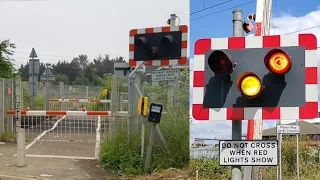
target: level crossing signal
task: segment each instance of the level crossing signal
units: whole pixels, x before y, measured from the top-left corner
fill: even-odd
[[[285,120],[292,119],[312,119],[318,116],[317,44],[317,38],[312,34],[301,34],[299,35],[288,35],[244,37],[201,39],[197,41],[195,45],[194,66],[193,101],[193,117],[197,120],[231,120],[254,119],[277,120],[281,119]]]
[[[186,25],[181,25],[179,26],[172,26],[158,27],[139,29],[133,29],[130,31],[129,54],[129,66],[133,67],[137,66],[137,61],[145,61],[144,66],[158,66],[181,65],[187,65],[187,50],[188,28]]]

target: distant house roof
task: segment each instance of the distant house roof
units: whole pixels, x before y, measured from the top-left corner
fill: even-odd
[[[300,134],[303,135],[309,135],[320,134],[320,125],[318,125],[310,123],[303,121],[299,121],[300,129]],[[276,136],[276,127],[268,129],[264,130],[263,131],[263,136]],[[295,122],[287,125],[294,125],[297,123]]]

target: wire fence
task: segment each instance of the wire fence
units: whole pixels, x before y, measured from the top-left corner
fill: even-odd
[[[218,160],[219,158],[219,148],[205,147],[203,148],[190,148],[190,156],[191,158],[200,159],[202,158],[207,159],[214,159]]]
[[[178,79],[171,81],[152,81],[152,73],[156,71],[147,72],[143,71],[138,71],[131,77],[129,97],[131,97],[130,101],[130,105],[132,109],[131,116],[136,126],[138,121],[139,123],[140,117],[137,112],[138,107],[137,107],[140,97],[145,96],[149,98],[149,103],[155,103],[162,104],[164,109],[165,114],[170,113],[173,107],[184,106],[189,109],[189,97],[186,97],[186,92],[189,91],[188,84],[185,84],[180,81],[181,80],[180,76]]]
[[[152,79],[152,74],[156,71],[162,70],[153,70],[148,72],[144,71],[137,71],[133,73],[128,84],[128,79],[120,79],[116,78],[112,80],[111,89],[109,89],[110,97],[106,98],[102,98],[102,93],[103,87],[92,87],[84,86],[64,85],[61,81],[58,85],[40,86],[37,91],[37,96],[34,97],[33,103],[33,107],[30,106],[31,98],[29,90],[29,83],[25,82],[20,82],[22,96],[20,106],[22,110],[30,107],[30,110],[78,111],[84,110],[91,111],[107,111],[117,113],[108,118],[103,121],[105,125],[104,130],[107,134],[112,132],[127,129],[129,137],[131,131],[140,130],[145,119],[138,115],[138,102],[141,96],[148,96],[150,103],[162,104],[164,109],[162,117],[163,121],[162,126],[167,126],[171,128],[164,127],[164,136],[171,133],[172,127],[177,126],[179,129],[182,121],[188,123],[189,109],[189,79],[188,75],[183,75],[181,69],[177,69],[179,76],[173,80],[156,80]],[[7,111],[15,109],[14,105],[15,99],[15,85],[13,79],[0,79],[0,119],[0,135],[9,132],[14,132],[15,125],[13,116],[7,116]],[[39,122],[33,117],[32,124]],[[27,126],[30,121],[23,121]],[[185,131],[183,135],[187,137]],[[182,127],[189,130],[188,127]],[[187,117],[183,120],[184,115]]]
[[[188,144],[189,124],[189,82],[188,69],[168,68],[164,69],[156,68],[148,71],[144,70],[139,71],[137,67],[136,72],[132,73],[128,84],[129,88],[128,94],[129,94],[128,138],[130,139],[135,134],[141,134],[141,138],[132,139],[137,146],[141,146],[141,154],[147,145],[145,138],[149,136],[151,127],[151,123],[148,123],[147,118],[138,115],[138,102],[141,96],[147,96],[149,100],[149,104],[154,103],[163,105],[161,120],[159,127],[167,144],[168,144],[171,151],[180,151],[182,155],[186,153],[186,157],[189,158]],[[176,71],[178,75],[177,77],[172,79],[160,78],[156,79],[154,74],[160,74],[167,70],[172,71]],[[163,149],[160,142],[156,142],[155,148]]]
[[[0,141],[6,137],[4,136],[12,136],[14,131],[15,124],[13,120],[13,119],[8,116],[7,115],[7,111],[13,109],[14,109],[14,104],[15,98],[14,100],[15,88],[14,79],[2,79],[1,77],[0,82]],[[23,102],[21,102],[21,106],[23,106]],[[21,84],[19,85],[22,85],[22,81]]]

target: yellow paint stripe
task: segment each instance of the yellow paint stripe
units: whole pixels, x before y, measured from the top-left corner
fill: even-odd
[[[2,178],[5,178],[19,179],[24,180],[52,180],[52,179],[37,177],[37,176],[21,175],[11,175],[0,173],[0,180],[2,176]]]

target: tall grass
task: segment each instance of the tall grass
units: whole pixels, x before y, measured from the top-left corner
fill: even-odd
[[[302,137],[299,143],[299,155],[300,161],[299,165],[300,171],[300,180],[320,180],[320,169],[319,152],[319,148],[315,149],[311,148],[314,143],[306,138]],[[213,180],[222,180],[227,179],[231,177],[231,167],[220,166],[218,161],[214,159],[193,159],[190,161],[189,172],[192,176],[195,176],[197,169],[199,173],[200,179]],[[296,143],[295,139],[290,138],[283,140],[282,147],[282,180],[289,180],[296,179],[296,171],[297,173],[296,164]],[[277,167],[262,167],[262,180],[275,180],[276,178]]]
[[[180,168],[186,166],[189,160],[189,140],[188,136],[189,132],[189,124],[188,120],[189,116],[189,112],[185,110],[184,111],[179,108],[172,113],[163,115],[159,127],[168,145],[170,153],[167,153],[159,138],[157,136],[153,149],[152,169],[166,169],[171,167]],[[115,141],[108,141],[104,143],[101,155],[101,162],[104,168],[113,169],[118,174],[135,175],[144,173],[144,160],[146,159],[140,157],[141,149],[141,129],[136,129],[133,134],[130,144],[127,141],[127,131],[120,132]],[[146,125],[145,140],[145,153],[147,148],[149,136],[150,134],[151,124]]]
[[[162,114],[161,122],[158,125],[165,139],[169,149],[169,154],[165,149],[157,135],[153,148],[152,170],[160,170],[170,168],[182,168],[187,166],[189,161],[189,86],[181,87],[180,95],[176,94],[176,100],[179,97],[178,103],[173,107],[170,108],[166,106],[166,101],[167,97],[165,92],[169,87],[161,83],[159,87],[145,85],[144,89],[146,94],[150,92],[156,93],[157,98],[155,103],[160,103],[164,105],[165,114]],[[127,132],[126,130],[119,133],[117,137],[114,141],[106,141],[103,146],[101,153],[101,162],[103,167],[114,170],[115,173],[119,175],[123,174],[128,175],[137,175],[146,173],[144,166],[146,153],[149,140],[151,125],[149,122],[146,126],[144,151],[145,153],[142,159],[140,155],[141,151],[141,127],[134,130],[130,143],[127,140]],[[187,76],[189,74],[183,73]]]

